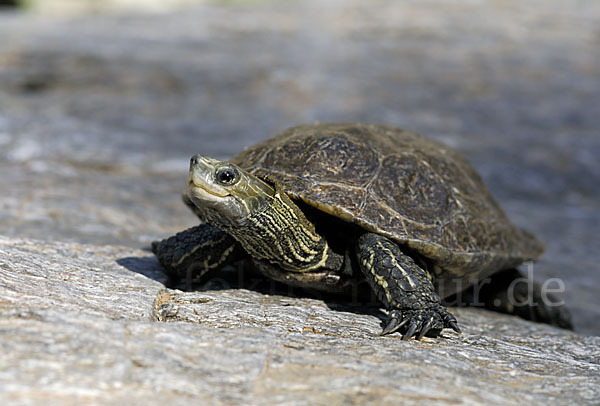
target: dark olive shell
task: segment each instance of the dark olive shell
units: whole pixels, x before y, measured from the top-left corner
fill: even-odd
[[[366,230],[386,236],[430,259],[433,264],[455,276],[480,278],[501,269],[513,267],[527,260],[539,258],[544,249],[543,245],[530,234],[515,227],[490,194],[474,168],[452,148],[414,133],[386,126],[362,124],[324,124],[295,127],[247,149],[231,161],[257,175],[274,179],[292,199],[298,199],[327,213],[358,225]]]

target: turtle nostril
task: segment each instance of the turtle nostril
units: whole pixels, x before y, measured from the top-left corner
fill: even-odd
[[[195,155],[191,158],[190,163],[190,165],[196,165],[198,162],[198,157],[199,156]]]

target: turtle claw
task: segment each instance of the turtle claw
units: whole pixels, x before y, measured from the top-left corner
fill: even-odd
[[[456,321],[455,320],[453,321],[448,322],[448,326],[457,333],[460,334],[462,333],[461,329],[458,326]]]
[[[388,317],[388,321],[386,326],[380,334],[380,336],[390,334],[396,331],[405,325],[409,320],[408,318],[403,320],[401,312],[397,310],[392,310]]]
[[[430,319],[422,326],[420,331],[416,338],[416,340],[421,340],[421,339],[431,329],[431,324],[432,320]]]
[[[456,318],[453,315],[446,311],[443,318],[444,322],[444,327],[448,327],[455,331],[456,333],[461,334],[462,332],[460,328],[458,326]]]
[[[417,329],[420,323],[416,322],[413,320],[409,326],[407,331],[403,334],[402,339],[404,341],[408,340],[409,339],[413,336]]]
[[[397,309],[390,311],[386,326],[380,334],[381,336],[393,333],[400,330],[402,333],[402,340],[407,340],[414,336],[417,341],[425,336],[438,337],[443,328],[450,328],[456,332],[461,334],[461,331],[457,324],[456,318],[442,307],[443,306],[414,310],[406,310],[402,311]]]

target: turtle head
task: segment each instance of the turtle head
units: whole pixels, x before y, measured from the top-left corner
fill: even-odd
[[[316,232],[314,226],[304,215],[298,206],[284,193],[280,193],[275,186],[253,175],[234,164],[198,155],[191,157],[187,197],[196,208],[195,213],[204,221],[221,229],[236,239],[253,258],[279,265],[285,270],[306,271],[318,269],[324,265],[328,257],[328,246],[326,240]]]
[[[198,154],[193,156],[190,161],[189,178],[188,188],[186,192],[188,197],[198,209],[204,220],[210,223],[227,229],[245,223],[247,218],[262,211],[267,207],[275,194],[274,188],[266,182],[229,162],[202,156]]]

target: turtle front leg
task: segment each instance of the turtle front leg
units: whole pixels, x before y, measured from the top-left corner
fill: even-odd
[[[152,250],[168,273],[177,278],[188,281],[199,278],[210,270],[215,270],[242,258],[245,254],[239,243],[226,233],[216,227],[207,224],[203,224],[183,231],[166,239],[152,242]]]
[[[439,335],[443,328],[451,328],[455,331],[460,333],[455,317],[443,307],[427,272],[417,265],[413,259],[402,252],[397,244],[382,236],[371,233],[365,233],[359,238],[357,254],[360,267],[370,285],[379,299],[389,311],[387,324],[380,335],[389,334],[399,330],[403,333],[402,339],[406,340],[414,336],[419,339],[426,335],[435,337]]]

